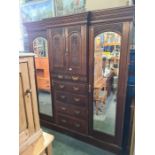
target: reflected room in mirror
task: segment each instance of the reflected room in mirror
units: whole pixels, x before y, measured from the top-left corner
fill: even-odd
[[[100,132],[111,135],[115,135],[116,114],[117,98],[118,81],[119,75],[119,63],[120,55],[121,37],[118,33],[112,32],[105,32],[96,36],[94,42],[95,47],[94,52],[94,82],[93,103],[93,129]]]
[[[51,88],[50,81],[49,66],[48,57],[47,40],[45,38],[41,37],[37,37],[33,42],[33,48],[35,55],[36,53],[35,61],[36,75],[37,81],[37,85],[38,91],[37,89],[39,104],[39,110],[41,114],[46,114],[44,115],[52,116],[52,111]]]

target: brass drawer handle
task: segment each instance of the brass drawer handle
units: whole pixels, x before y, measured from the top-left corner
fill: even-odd
[[[76,128],[80,128],[81,125],[77,123],[75,125]]]
[[[79,115],[81,112],[78,110],[74,111],[75,113],[75,114]]]
[[[65,87],[63,86],[65,85],[61,84],[58,86],[62,89]]]
[[[58,75],[59,80],[60,79],[63,79],[63,76],[62,75]]]
[[[61,122],[65,123],[68,122],[64,119],[62,119]]]
[[[78,102],[81,100],[78,98],[74,98],[75,101]]]
[[[75,76],[72,76],[72,80],[76,81],[79,80],[79,77]]]
[[[62,110],[65,111],[66,111],[66,108],[65,107],[61,107]]]
[[[78,91],[79,89],[79,87],[73,87],[74,92],[75,91]]]
[[[65,99],[67,97],[65,95],[61,95],[60,97],[61,99]]]

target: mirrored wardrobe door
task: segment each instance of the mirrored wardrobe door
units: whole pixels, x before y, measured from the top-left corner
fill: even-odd
[[[97,35],[94,39],[94,81],[93,86],[94,90],[93,95],[93,130],[99,131],[110,135],[115,135],[116,114],[117,98],[118,83],[119,73],[120,48],[121,44],[121,37],[118,33],[107,31],[109,32],[104,32]]]
[[[90,51],[89,60],[89,76],[89,84],[91,87],[91,92],[89,97],[90,113],[90,131],[91,135],[97,138],[107,142],[114,143],[121,145],[123,130],[124,113],[125,101],[126,90],[128,62],[127,64],[128,53],[129,35],[130,26],[129,22],[126,23],[121,23],[94,25],[90,27],[89,32],[89,43],[90,41],[89,47]]]
[[[38,100],[39,104],[39,112],[42,114],[53,117],[52,104],[51,86],[50,77],[49,67],[48,52],[48,46],[47,39],[43,37],[36,37],[33,41],[33,50],[36,55],[35,60],[36,75],[37,85]]]

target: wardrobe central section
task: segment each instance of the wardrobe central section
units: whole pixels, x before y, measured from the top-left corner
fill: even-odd
[[[53,93],[54,101],[55,115],[54,113],[56,123],[61,126],[73,131],[83,133],[88,133],[88,96],[87,61],[87,32],[86,30],[87,28],[85,24],[76,25],[63,27],[52,28],[48,30],[49,40],[49,53],[51,61],[50,67],[51,69],[52,75]]]

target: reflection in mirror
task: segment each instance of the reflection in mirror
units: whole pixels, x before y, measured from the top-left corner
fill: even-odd
[[[118,78],[119,72],[120,47],[121,41],[121,36],[118,34],[114,32],[104,32],[95,37],[94,44],[95,42],[94,57],[94,83],[93,104],[93,129],[97,131],[112,135],[116,135],[115,134],[116,110],[117,100]]]
[[[41,37],[37,37],[33,42],[33,48],[35,55],[36,53],[35,62],[36,73],[37,81],[38,95],[39,105],[40,113],[47,115],[52,116],[52,103],[51,96],[50,81],[49,66],[48,57],[47,40],[45,38]]]

